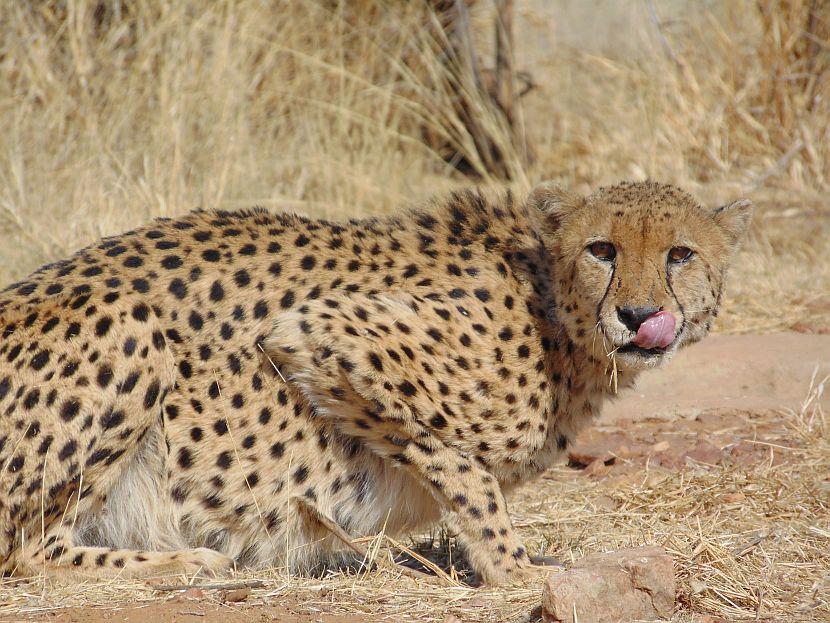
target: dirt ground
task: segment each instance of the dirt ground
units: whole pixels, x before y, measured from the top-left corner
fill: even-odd
[[[803,433],[806,409],[800,408],[817,370],[814,386],[830,371],[830,335],[792,333],[757,336],[716,335],[678,355],[668,367],[646,374],[636,390],[615,403],[600,422],[582,436],[570,454],[568,465],[552,469],[540,482],[519,492],[512,504],[514,519],[532,549],[568,561],[589,552],[642,544],[662,544],[675,558],[679,583],[676,622],[711,622],[743,619],[809,621],[830,620],[830,565],[819,553],[830,549],[830,478],[824,461],[812,466],[825,472],[810,475],[811,442]],[[280,573],[258,577],[254,589],[158,591],[158,582],[51,587],[38,580],[0,589],[0,622],[97,623],[105,621],[169,623],[223,623],[279,621],[290,623],[355,623],[367,621],[443,620],[452,614],[462,621],[535,621],[541,580],[502,590],[429,586],[383,570],[364,575],[337,573],[321,579],[290,579]],[[765,574],[774,590],[752,602],[754,589],[737,585],[743,576],[752,581],[752,573]],[[830,396],[813,394],[812,415],[830,406]],[[688,510],[671,508],[692,496],[701,502]],[[448,566],[439,539],[433,558]],[[683,525],[701,533],[686,544]],[[810,488],[806,505],[797,499],[799,487]],[[228,583],[252,581],[241,575]],[[804,549],[815,547],[819,558]]]

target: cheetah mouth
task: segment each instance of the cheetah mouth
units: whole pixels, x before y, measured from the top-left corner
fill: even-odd
[[[638,346],[632,342],[631,342],[619,348],[618,348],[616,352],[622,354],[635,354],[644,357],[655,357],[664,355],[669,350],[669,346],[665,347],[661,347],[645,348]]]

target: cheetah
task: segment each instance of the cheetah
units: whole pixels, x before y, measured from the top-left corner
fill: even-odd
[[[7,574],[45,573],[57,577],[145,576],[166,573],[219,573],[232,566],[285,566],[300,572],[342,557],[342,545],[300,509],[308,505],[353,535],[414,532],[442,520],[455,532],[478,579],[489,586],[520,579],[534,571],[527,552],[511,525],[505,495],[542,474],[619,389],[631,386],[639,371],[666,362],[677,349],[703,338],[717,315],[728,265],[750,221],[751,204],[744,200],[710,210],[676,187],[649,181],[603,187],[584,198],[547,183],[518,198],[512,192],[459,191],[396,217],[333,222],[264,211],[198,211],[103,240],[10,286],[0,296],[0,569]]]

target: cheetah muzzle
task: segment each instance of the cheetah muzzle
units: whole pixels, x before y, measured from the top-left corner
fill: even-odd
[[[618,184],[582,198],[546,183],[518,200],[510,193],[457,192],[400,217],[332,222],[262,211],[194,213],[103,240],[8,287],[0,296],[0,564],[3,573],[96,577],[187,572],[219,573],[230,566],[287,565],[298,571],[335,563],[344,555],[341,544],[309,517],[325,516],[352,535],[416,531],[443,520],[456,534],[481,582],[498,585],[533,572],[528,555],[510,522],[505,495],[533,479],[565,453],[574,436],[598,414],[606,396],[706,334],[718,312],[727,268],[750,219],[751,205],[743,200],[711,211],[677,188],[648,182]]]

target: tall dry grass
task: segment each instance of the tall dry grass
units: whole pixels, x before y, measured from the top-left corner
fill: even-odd
[[[0,32],[0,281],[10,281],[101,236],[133,227],[156,215],[174,215],[196,207],[239,208],[255,204],[334,217],[384,213],[466,182],[434,145],[445,144],[471,164],[479,182],[493,183],[474,141],[452,105],[462,84],[448,71],[436,18],[419,2],[317,0],[100,2],[84,0],[4,3]],[[537,87],[524,99],[518,126],[536,149],[531,165],[513,149],[510,132],[483,101],[475,110],[502,149],[519,186],[549,177],[582,190],[617,179],[652,177],[682,184],[712,204],[747,193],[762,205],[750,245],[742,258],[723,328],[777,329],[808,313],[818,290],[830,291],[826,194],[830,177],[827,0],[728,0],[686,4],[674,1],[528,0],[516,2],[517,64],[532,74]],[[491,46],[490,2],[477,2],[472,14],[482,51]],[[809,7],[821,8],[819,25],[805,34]]]

